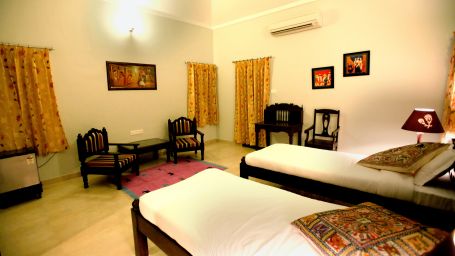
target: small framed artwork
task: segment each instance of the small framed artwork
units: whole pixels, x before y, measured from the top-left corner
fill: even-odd
[[[124,62],[114,62],[106,61],[106,67],[108,86],[108,90],[157,90],[156,70],[156,66],[151,64],[128,63]]]
[[[328,67],[313,68],[312,70],[312,89],[321,89],[334,88],[334,66],[330,66]]]
[[[344,77],[353,76],[358,76],[369,75],[370,71],[370,51],[361,51],[363,52],[348,53],[344,54],[343,57],[343,75]]]

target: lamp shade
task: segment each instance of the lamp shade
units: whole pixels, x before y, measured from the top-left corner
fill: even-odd
[[[403,125],[401,129],[412,131],[424,133],[443,133],[444,130],[440,121],[434,109],[428,109],[416,108],[411,114]]]

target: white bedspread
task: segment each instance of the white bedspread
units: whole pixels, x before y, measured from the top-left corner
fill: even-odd
[[[414,185],[414,180],[413,176],[384,170],[380,170],[369,168],[356,164],[361,159],[366,156],[342,152],[323,150],[312,148],[286,144],[274,144],[260,150],[247,154],[245,160],[248,165],[319,181],[322,182],[376,194],[387,197],[405,200],[432,207],[448,210],[455,211],[455,191],[425,187]]]
[[[273,144],[273,145],[246,155],[245,160],[248,165],[259,167],[296,176],[304,177],[310,179],[376,194],[407,200],[412,200],[413,192],[413,177],[411,176],[389,171],[382,171],[355,164],[361,159],[366,156],[342,152],[323,150],[312,148],[286,144]]]
[[[241,178],[217,169],[207,169],[185,180],[170,186],[146,194],[140,197],[140,209],[143,216],[173,238],[193,255],[201,256],[208,255],[224,255],[228,256],[255,255],[318,255],[299,231],[290,224],[295,219],[317,212],[344,207],[342,206],[310,199],[279,189]]]

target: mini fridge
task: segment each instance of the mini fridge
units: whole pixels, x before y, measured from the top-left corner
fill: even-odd
[[[22,150],[0,152],[0,207],[6,207],[16,203],[35,198],[40,198],[42,191],[42,185],[40,181],[36,159],[33,149],[26,149]]]

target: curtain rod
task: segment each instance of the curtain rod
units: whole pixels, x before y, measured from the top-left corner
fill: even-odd
[[[185,61],[185,64],[203,64],[214,65],[216,64],[207,63],[193,62],[189,61]]]
[[[268,58],[272,58],[272,56],[268,56],[266,57],[255,58],[249,59],[240,60],[232,61],[232,63],[234,63],[239,62],[252,60],[256,60]]]
[[[0,44],[1,44],[9,46],[18,46],[31,48],[44,49],[49,49],[47,50],[52,51],[55,49],[52,47],[39,47],[27,45],[27,46],[19,44],[8,43],[0,42]]]

